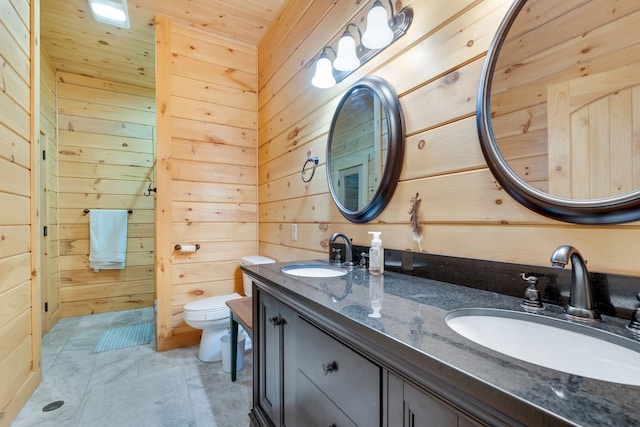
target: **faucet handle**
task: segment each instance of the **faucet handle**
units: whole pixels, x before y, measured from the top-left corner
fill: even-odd
[[[537,285],[538,279],[536,276],[532,275],[527,276],[526,273],[521,273],[520,277],[530,285],[535,287]]]
[[[536,287],[538,280],[537,276],[529,275],[528,276],[524,273],[521,273],[520,277],[528,283],[528,287],[525,292],[525,296],[523,301],[520,305],[528,312],[535,312],[539,311],[544,310],[544,305],[542,304],[541,297],[540,293]]]
[[[333,248],[332,251],[333,252],[336,254],[334,258],[334,262],[337,264],[342,264],[341,253],[341,248]]]
[[[360,255],[359,265],[363,268],[367,268],[368,261],[369,255],[365,252],[361,252]]]

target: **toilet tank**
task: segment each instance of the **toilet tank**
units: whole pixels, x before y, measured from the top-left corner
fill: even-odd
[[[258,255],[253,255],[249,256],[242,257],[242,265],[245,266],[258,265],[275,263],[275,260],[270,258]],[[251,296],[252,288],[252,283],[250,278],[247,274],[243,272],[243,280],[244,294],[247,296]]]

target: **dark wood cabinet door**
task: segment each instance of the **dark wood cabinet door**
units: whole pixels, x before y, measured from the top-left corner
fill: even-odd
[[[427,393],[412,386],[394,375],[389,374],[388,389],[387,393],[388,403],[388,426],[417,427],[458,427],[458,414],[450,407]]]
[[[282,426],[293,427],[297,426],[296,395],[297,350],[296,339],[296,327],[298,316],[290,309],[269,295],[263,292],[258,292],[258,347],[254,360],[257,360],[258,394],[258,406],[274,426]]]
[[[280,371],[281,361],[280,334],[280,326],[277,322],[279,318],[279,305],[276,300],[263,293],[259,293],[258,300],[258,312],[259,319],[258,323],[259,333],[258,353],[259,391],[259,405],[274,425],[279,426],[281,418],[281,393],[282,387]]]

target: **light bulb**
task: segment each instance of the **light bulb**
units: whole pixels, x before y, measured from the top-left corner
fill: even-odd
[[[389,45],[393,39],[393,32],[388,24],[388,20],[387,11],[379,1],[376,1],[367,16],[367,23],[366,30],[362,37],[362,44],[369,49],[381,49]]]
[[[337,56],[333,63],[334,69],[341,71],[351,71],[357,69],[360,65],[360,61],[357,56],[356,49],[356,44],[354,39],[349,32],[345,32],[339,42]]]
[[[329,88],[337,84],[333,75],[333,68],[331,62],[327,56],[323,54],[316,62],[316,71],[314,76],[311,82],[313,86],[320,88]]]

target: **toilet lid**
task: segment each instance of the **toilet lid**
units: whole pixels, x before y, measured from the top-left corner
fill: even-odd
[[[258,255],[254,255],[250,256],[246,256],[242,258],[243,262],[243,265],[255,265],[268,264],[275,263],[275,260],[274,260],[270,258]]]
[[[196,321],[217,320],[227,318],[231,315],[229,309],[226,305],[225,302],[232,299],[241,298],[243,297],[235,292],[233,294],[211,297],[201,299],[187,303],[183,308],[185,318]]]

